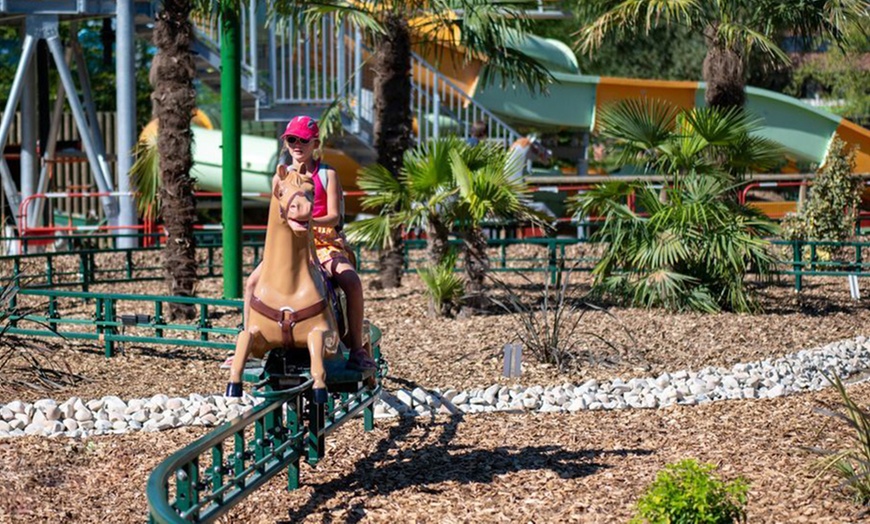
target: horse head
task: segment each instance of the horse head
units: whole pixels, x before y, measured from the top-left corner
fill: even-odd
[[[299,171],[289,169],[287,166],[282,165],[278,167],[279,180],[274,189],[273,196],[278,199],[280,218],[290,229],[296,232],[307,232],[312,210],[314,186],[312,177],[307,175],[305,165],[301,166]]]
[[[552,161],[552,151],[544,146],[535,135],[531,135],[528,137],[530,146],[527,155],[527,159],[538,162],[545,165],[549,165]]]

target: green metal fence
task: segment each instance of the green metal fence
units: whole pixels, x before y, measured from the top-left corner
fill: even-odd
[[[7,333],[31,336],[57,336],[69,339],[96,340],[102,343],[107,357],[113,356],[119,343],[165,344],[170,345],[234,349],[239,326],[213,326],[216,312],[235,313],[241,319],[242,301],[193,297],[174,297],[150,295],[136,295],[37,289],[20,289],[4,306],[8,315]],[[191,323],[170,322],[166,320],[166,306],[180,304],[195,307],[198,317]],[[27,311],[47,311],[47,314],[31,313]]]

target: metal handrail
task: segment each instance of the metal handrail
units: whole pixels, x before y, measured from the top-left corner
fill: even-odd
[[[276,410],[282,409],[288,401],[310,388],[313,384],[313,378],[294,388],[286,390],[281,397],[259,405],[235,421],[229,422],[178,451],[159,464],[149,477],[146,489],[150,515],[153,521],[162,524],[182,524],[190,522],[190,517],[195,516],[198,522],[211,522],[241,500],[247,492],[252,491],[267,481],[289,463],[301,457],[298,450],[308,430],[302,429],[291,435],[270,453],[220,486],[211,494],[185,510],[183,514],[179,514],[169,501],[168,490],[170,478],[186,471],[187,465],[196,464],[200,456],[222,445],[224,441],[234,437]],[[245,482],[253,472],[257,473],[251,482]],[[219,504],[213,505],[215,499],[219,500]]]
[[[434,103],[429,107],[435,110],[434,131],[431,135],[424,136],[422,132],[423,126],[422,120],[418,115],[418,124],[421,130],[421,138],[438,138],[440,134],[439,122],[438,118],[443,114],[458,121],[463,129],[461,136],[469,136],[471,126],[478,121],[487,121],[488,139],[503,142],[507,148],[522,135],[490,111],[478,103],[447,77],[417,54],[412,52],[412,69],[419,69],[423,71],[417,73],[424,76],[425,80],[423,84],[429,86],[427,90],[418,82],[411,82],[415,89],[425,94],[426,98]],[[417,114],[422,114],[422,108],[418,108]]]

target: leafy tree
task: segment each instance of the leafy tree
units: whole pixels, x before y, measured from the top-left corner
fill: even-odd
[[[830,109],[850,119],[865,123],[870,122],[870,71],[863,66],[863,53],[845,52],[838,49],[822,54],[808,57],[796,69],[791,83],[785,91],[794,96],[805,98],[821,93],[822,97],[835,103]]]
[[[601,115],[602,135],[614,141],[620,162],[640,164],[652,171],[669,173],[671,180],[662,190],[645,183],[615,182],[599,186],[574,199],[572,203],[578,216],[601,215],[605,223],[594,236],[607,244],[605,254],[593,270],[597,290],[638,306],[713,312],[725,309],[741,312],[756,310],[757,306],[743,282],[751,269],[764,279],[770,275],[774,262],[765,239],[776,232],[776,226],[759,211],[737,203],[733,196],[736,180],[751,166],[765,166],[775,162],[780,153],[776,145],[766,140],[751,136],[757,125],[739,109],[697,108],[683,112],[661,102],[646,100],[628,100],[606,108]],[[624,203],[630,194],[635,196],[636,208],[632,209]]]
[[[789,64],[791,59],[775,42],[776,36],[787,30],[796,36],[812,40],[822,38],[842,43],[848,24],[865,24],[867,16],[866,0],[842,0],[835,2],[824,0],[810,0],[798,2],[783,0],[720,0],[713,2],[702,2],[695,0],[595,0],[581,5],[581,9],[594,16],[594,21],[579,30],[577,44],[582,52],[590,53],[601,46],[606,37],[613,34],[620,38],[663,25],[678,25],[688,27],[704,35],[707,51],[703,64],[703,77],[707,85],[705,96],[708,105],[719,107],[741,106],[745,103],[746,61],[753,49],[759,49],[773,61]]]
[[[607,76],[667,80],[676,80],[699,79],[701,75],[701,65],[705,52],[703,36],[685,27],[652,27],[649,32],[635,34],[631,39],[607,38],[602,42],[601,46],[591,53],[576,53],[580,70],[583,74]],[[574,10],[570,19],[554,21],[550,20],[536,21],[532,27],[532,32],[537,35],[562,41],[569,43],[571,34],[590,21],[582,17],[584,14],[582,10]]]
[[[344,0],[317,0],[310,2],[299,0],[276,0],[273,4],[274,13],[279,16],[297,16],[304,13],[310,22],[326,15],[336,15],[368,29],[370,41],[374,49],[374,143],[377,154],[377,162],[396,178],[399,174],[405,152],[413,146],[411,103],[411,51],[416,48],[439,55],[446,46],[458,45],[467,51],[466,59],[485,57],[488,65],[483,71],[483,86],[500,77],[505,84],[518,81],[535,88],[542,87],[551,80],[545,68],[529,56],[509,45],[513,39],[522,38],[529,28],[529,21],[518,15],[518,10],[526,6],[526,2],[510,0],[497,2],[486,0],[398,0],[385,5],[376,1],[348,2]],[[387,288],[400,286],[403,264],[402,230],[397,227],[390,232],[388,247],[380,253],[380,283]]]

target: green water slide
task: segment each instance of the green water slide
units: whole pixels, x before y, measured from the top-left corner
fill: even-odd
[[[474,100],[507,121],[520,125],[530,125],[545,129],[592,129],[595,125],[595,117],[602,105],[627,98],[642,97],[658,98],[687,109],[704,105],[705,84],[701,82],[642,80],[581,75],[572,51],[564,44],[555,40],[533,37],[518,44],[523,50],[545,63],[550,69],[555,79],[547,95],[536,95],[521,87],[509,90],[500,89],[497,83],[485,89],[477,89],[472,95]],[[821,162],[835,131],[847,143],[859,146],[856,171],[860,173],[870,173],[870,131],[829,112],[812,107],[794,98],[763,89],[747,87],[747,109],[759,117],[763,124],[760,134],[781,144],[796,161]]]

